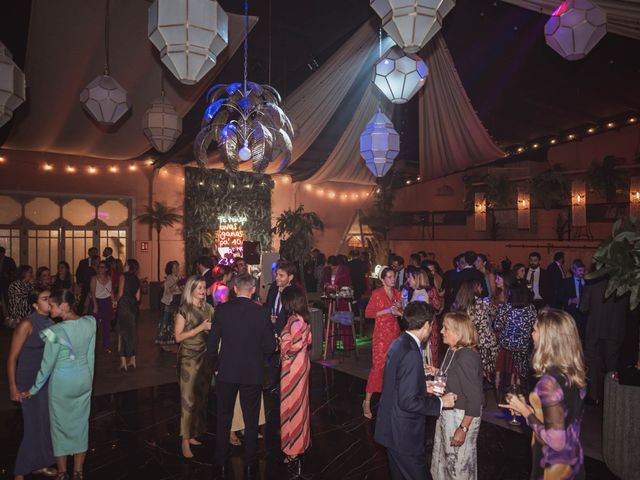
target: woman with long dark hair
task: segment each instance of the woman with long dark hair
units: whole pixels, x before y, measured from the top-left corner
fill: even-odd
[[[280,336],[280,350],[281,366],[280,389],[281,400],[280,405],[281,448],[286,456],[285,460],[300,476],[301,472],[301,457],[309,447],[311,442],[309,402],[309,384],[310,362],[308,348],[311,344],[311,331],[309,323],[309,313],[306,296],[300,289],[294,286],[289,286],[283,290],[282,297],[283,307],[289,316]]]
[[[137,319],[138,320],[140,296],[140,281],[137,276],[139,269],[139,263],[134,259],[128,259],[125,264],[124,274],[120,277],[118,289],[116,317],[118,337],[118,349],[120,360],[120,365],[119,370],[125,371],[129,368],[136,368]]]
[[[69,264],[65,261],[59,261],[57,268],[57,272],[53,279],[51,287],[52,291],[63,289],[72,289],[73,285],[70,268]]]
[[[108,266],[106,261],[99,261],[97,274],[91,277],[90,284],[91,302],[93,314],[97,322],[98,328],[101,332],[102,340],[102,347],[104,352],[111,353],[110,346],[110,337],[111,323],[113,315],[113,304],[115,300],[115,294],[112,283],[112,280],[108,273]]]

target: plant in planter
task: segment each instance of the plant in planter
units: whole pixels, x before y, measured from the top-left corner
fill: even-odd
[[[313,243],[314,230],[324,231],[324,224],[316,213],[303,211],[305,206],[301,205],[295,210],[289,209],[283,212],[276,220],[275,225],[270,232],[278,235],[280,239],[280,253],[281,257],[297,264],[299,272],[303,272],[302,267],[305,260],[310,254]],[[304,282],[304,275],[301,276]]]
[[[534,177],[531,183],[531,192],[532,198],[541,203],[544,208],[548,210],[552,208],[554,204],[562,203],[569,196],[569,185],[568,181],[562,173],[560,169],[556,167],[548,170],[539,174]]]
[[[600,194],[606,198],[607,202],[612,203],[615,199],[616,193],[621,193],[626,189],[627,185],[624,174],[614,168],[624,160],[613,156],[606,156],[601,163],[593,162],[592,167],[587,171],[585,179],[586,184],[590,191],[594,191]]]
[[[141,223],[149,226],[156,230],[157,234],[157,261],[158,283],[162,279],[160,278],[161,272],[160,267],[161,263],[160,254],[160,234],[163,228],[169,228],[182,220],[182,215],[177,214],[174,209],[161,202],[156,201],[152,205],[148,205],[144,207],[145,212],[137,217],[136,220]]]

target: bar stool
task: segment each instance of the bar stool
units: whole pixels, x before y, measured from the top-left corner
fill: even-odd
[[[328,302],[327,320],[325,330],[325,347],[323,356],[323,360],[326,360],[328,350],[331,349],[332,359],[334,354],[334,338],[343,339],[351,336],[353,343],[356,360],[358,357],[358,352],[357,347],[352,305],[353,298],[345,298],[332,294],[325,297]],[[337,304],[339,301],[343,301],[347,302],[349,311],[351,313],[350,332],[346,334],[338,330],[335,326],[348,326],[345,324],[339,323],[332,320],[334,314],[337,310]]]

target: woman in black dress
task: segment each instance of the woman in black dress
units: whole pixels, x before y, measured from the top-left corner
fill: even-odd
[[[119,370],[126,371],[129,367],[136,368],[136,357],[137,323],[139,310],[140,292],[140,281],[137,276],[139,268],[139,263],[134,259],[128,259],[125,264],[124,274],[119,279],[116,314],[117,318],[118,348],[120,359],[120,365]]]
[[[53,278],[51,289],[54,290],[71,290],[73,285],[69,264],[65,261],[59,261],[57,269],[57,274]]]

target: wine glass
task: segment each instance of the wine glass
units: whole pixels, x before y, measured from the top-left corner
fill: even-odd
[[[519,385],[515,384],[511,384],[508,388],[505,394],[505,398],[507,405],[513,396],[517,397],[519,395],[520,391]],[[510,425],[517,426],[521,425],[521,422],[517,419],[517,415],[515,411],[510,409],[511,414],[512,418],[509,422]]]

